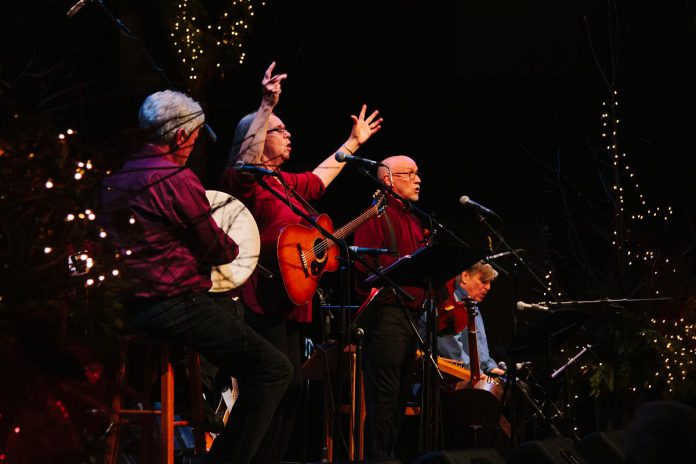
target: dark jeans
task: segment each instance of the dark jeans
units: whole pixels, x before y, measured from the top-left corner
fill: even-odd
[[[285,394],[281,400],[256,455],[252,460],[253,464],[276,464],[280,462],[286,451],[295,425],[295,421],[301,398],[302,390],[302,379],[300,373],[301,355],[299,331],[300,325],[294,322],[285,320],[282,316],[268,316],[255,313],[247,309],[245,319],[251,327],[276,347],[287,355],[293,367],[293,374],[291,382]]]
[[[364,376],[366,411],[366,422],[365,426],[366,442],[365,448],[366,456],[372,458],[393,458],[394,447],[400,431],[407,401],[410,395],[411,374],[416,350],[416,340],[407,318],[401,308],[394,306],[378,306],[373,308],[363,326],[366,332],[364,344]]]
[[[234,376],[240,382],[240,395],[231,413],[224,431],[215,440],[206,462],[215,463],[233,462],[238,463],[250,463],[270,423],[276,408],[291,381],[293,372],[292,367],[286,356],[230,312],[223,309],[204,293],[200,293],[153,301],[144,301],[131,305],[134,326],[150,335],[167,341],[182,342],[195,349],[228,376]]]

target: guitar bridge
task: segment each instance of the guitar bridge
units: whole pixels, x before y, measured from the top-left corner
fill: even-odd
[[[297,245],[298,252],[302,266],[302,268],[304,272],[306,277],[309,277],[309,272],[306,258],[304,252],[301,247],[299,243]]]

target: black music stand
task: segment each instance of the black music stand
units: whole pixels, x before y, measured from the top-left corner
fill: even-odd
[[[410,255],[403,256],[393,263],[380,271],[399,285],[428,288],[428,284],[437,285],[443,284],[459,273],[468,268],[485,257],[486,252],[458,245],[436,244],[418,249]],[[375,274],[365,279],[365,283],[371,285],[375,283],[382,284],[381,279]]]
[[[427,290],[430,303],[426,308],[426,341],[422,339],[407,309],[403,309],[407,314],[409,323],[424,353],[424,362],[429,362],[430,369],[424,367],[422,394],[421,421],[422,445],[421,453],[437,449],[438,443],[438,390],[435,382],[434,375],[442,376],[437,366],[437,321],[435,313],[435,303],[433,297],[433,288],[442,285],[462,271],[469,268],[485,256],[485,252],[458,245],[435,244],[417,250],[412,254],[404,256],[380,271],[398,285],[423,288]],[[376,286],[385,285],[381,277],[374,275],[365,279],[365,284]]]

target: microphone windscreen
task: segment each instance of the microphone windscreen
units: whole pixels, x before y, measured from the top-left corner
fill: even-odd
[[[461,196],[459,200],[460,204],[465,205],[470,202],[470,197],[465,195],[463,196]]]
[[[335,160],[339,162],[345,162],[346,160],[346,153],[339,151],[335,153]]]

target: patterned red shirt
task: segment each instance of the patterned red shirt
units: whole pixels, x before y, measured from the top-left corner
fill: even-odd
[[[212,266],[230,262],[238,255],[238,246],[215,222],[210,215],[210,207],[199,179],[190,170],[163,158],[164,148],[150,145],[127,161],[121,169],[103,181],[99,220],[122,256],[126,267],[124,275],[135,284],[133,296],[143,298],[173,297],[182,294],[208,291],[211,287],[210,272]]]

